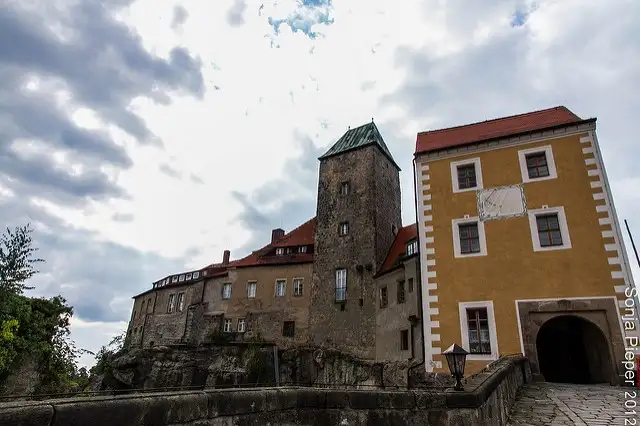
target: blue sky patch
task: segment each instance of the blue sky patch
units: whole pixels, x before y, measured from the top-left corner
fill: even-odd
[[[301,32],[311,39],[317,38],[320,33],[314,29],[314,26],[321,25],[329,25],[333,23],[334,19],[330,17],[331,7],[331,0],[302,0],[298,9],[285,18],[277,19],[273,17],[268,17],[268,22],[273,28],[275,33],[278,34],[282,24],[288,25],[294,33]]]

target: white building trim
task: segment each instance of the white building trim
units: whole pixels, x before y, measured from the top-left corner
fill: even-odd
[[[467,217],[463,218],[452,219],[452,229],[454,252],[454,258],[462,258],[483,256],[487,256],[487,248],[484,222],[480,221],[478,217]],[[465,254],[461,253],[460,232],[459,234],[460,225],[469,224],[476,223],[478,227],[479,242],[480,248],[480,252],[474,253],[467,253]]]
[[[452,192],[457,193],[475,191],[483,188],[483,181],[482,176],[481,161],[479,157],[471,158],[450,162],[451,177],[452,183]],[[467,165],[474,165],[475,169],[476,181],[476,186],[468,188],[461,189],[459,188],[458,171],[458,167]]]
[[[558,177],[551,145],[545,145],[547,146],[542,146],[520,150],[518,152],[519,163],[521,172],[522,182],[525,183],[549,180],[554,179]],[[529,177],[527,164],[526,160],[526,156],[533,154],[537,154],[540,153],[544,153],[546,158],[547,165],[549,173],[549,176],[534,178]]]
[[[470,351],[469,342],[469,333],[466,309],[471,308],[487,308],[487,317],[490,337],[491,354],[469,354],[467,357],[468,360],[481,360],[485,361],[490,360],[497,360],[499,356],[497,333],[494,312],[493,301],[487,301],[459,302],[459,316],[461,335],[461,339],[462,347],[469,352]]]
[[[533,209],[528,211],[529,222],[533,249],[536,252],[570,249],[572,246],[565,213],[563,207],[544,207],[540,209]],[[536,217],[547,214],[557,214],[563,243],[562,245],[556,246],[542,247],[540,242]]]

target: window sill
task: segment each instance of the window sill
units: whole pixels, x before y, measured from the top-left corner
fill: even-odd
[[[486,361],[497,360],[499,356],[492,354],[471,354],[471,353],[467,356],[467,360],[476,361]]]
[[[571,249],[571,246],[567,245],[561,245],[563,246],[559,246],[539,247],[534,247],[534,251],[537,252],[555,251],[558,250],[566,250]]]
[[[544,181],[555,179],[557,179],[557,176],[551,175],[549,176],[533,178],[528,178],[523,179],[523,183],[531,183],[535,182]]]

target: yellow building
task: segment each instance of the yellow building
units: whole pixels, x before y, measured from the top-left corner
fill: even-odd
[[[456,342],[470,352],[466,369],[470,374],[503,355],[522,353],[532,361],[532,371],[550,381],[587,382],[619,382],[624,375],[625,337],[637,332],[637,313],[624,311],[633,284],[629,264],[596,136],[596,119],[583,120],[563,106],[541,111],[418,134],[414,161],[423,302],[423,322],[427,371],[442,372],[448,370],[441,352]],[[621,318],[626,312],[632,316],[636,331],[626,331]]]

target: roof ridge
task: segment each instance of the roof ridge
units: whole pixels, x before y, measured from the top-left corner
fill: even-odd
[[[454,126],[418,132],[418,135],[437,132],[442,132],[471,126],[486,123],[505,120],[518,117],[522,117],[550,111],[563,109],[568,112],[572,114],[576,119],[581,119],[579,117],[565,106],[563,104],[558,106],[552,107],[528,112],[524,113],[515,114],[508,116],[501,117],[480,121],[475,122],[462,125]]]

